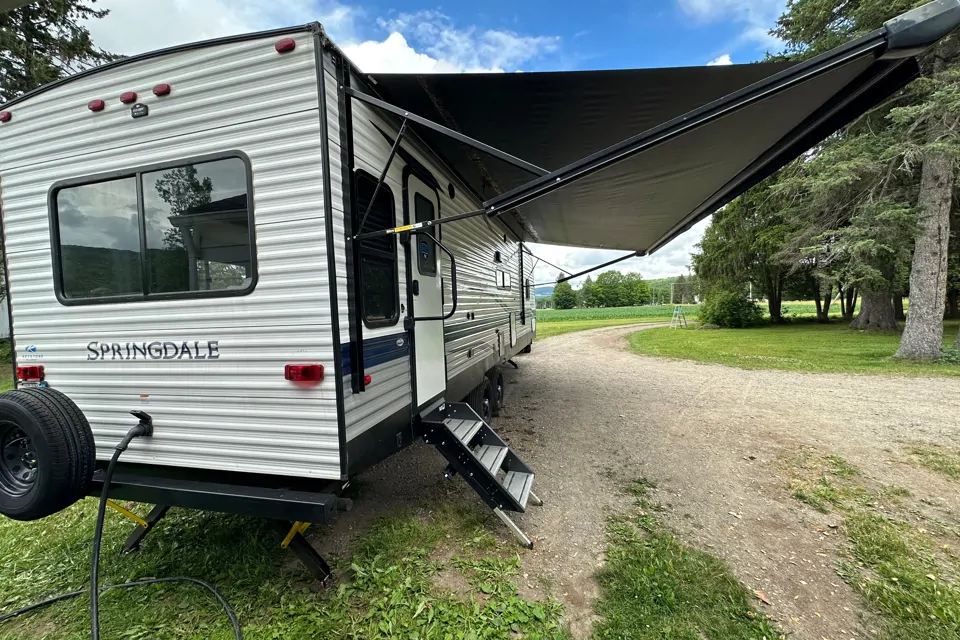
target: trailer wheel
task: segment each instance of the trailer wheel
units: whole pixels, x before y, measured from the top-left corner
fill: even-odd
[[[500,410],[504,408],[505,404],[505,384],[502,369],[498,367],[491,371],[488,375],[491,384],[493,401],[492,404],[492,416],[496,417],[500,415]]]
[[[532,344],[533,343],[529,344],[521,350],[521,353],[528,354],[532,352]]]
[[[494,401],[492,387],[489,379],[485,375],[482,381],[470,394],[467,401],[472,408],[486,424],[490,425],[493,417],[493,407]]]
[[[68,413],[61,412],[59,394],[55,395],[46,390],[18,390],[0,394],[0,514],[18,520],[36,520],[57,512],[69,506],[85,495],[90,483],[95,455],[91,446],[92,438],[85,418],[77,424]]]
[[[57,390],[48,387],[24,389],[20,391],[36,398],[57,415],[62,429],[69,435],[68,443],[71,447],[71,457],[79,463],[75,465],[75,480],[77,488],[85,495],[89,489],[94,471],[96,455],[93,433],[85,416],[80,409],[68,396]]]

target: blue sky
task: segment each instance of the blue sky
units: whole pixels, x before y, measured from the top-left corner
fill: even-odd
[[[783,10],[787,0],[560,0],[547,0],[434,3],[427,0],[382,0],[360,3],[337,0],[98,0],[97,5],[112,11],[108,18],[88,24],[96,43],[110,51],[129,55],[186,42],[313,21],[322,21],[330,35],[363,70],[373,72],[407,72],[540,71],[628,68],[744,63],[760,60],[767,51],[777,51],[780,45],[768,33]],[[677,275],[686,271],[690,254],[706,226],[706,220],[653,256],[624,262],[621,270],[637,270],[649,278]],[[612,259],[617,253],[541,246],[534,252],[572,272]],[[545,267],[537,273],[538,282],[556,278],[556,269]]]

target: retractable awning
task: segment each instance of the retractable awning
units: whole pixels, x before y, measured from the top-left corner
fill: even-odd
[[[801,64],[763,63],[721,67],[542,73],[443,75],[372,74],[379,97],[397,113],[409,112],[441,126],[432,128],[414,120],[411,125],[483,199],[488,214],[512,212],[501,217],[524,239],[572,246],[652,252],[910,82],[920,73],[916,56],[960,25],[960,0],[938,0],[888,22],[884,28]],[[497,148],[489,149],[443,131],[444,127]]]

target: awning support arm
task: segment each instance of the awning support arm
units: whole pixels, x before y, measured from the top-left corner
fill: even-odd
[[[376,186],[359,224],[358,230],[362,230],[375,202],[380,189],[384,182],[390,166],[399,148],[407,127],[407,121],[405,118],[402,123],[398,134],[389,154]],[[354,235],[354,240],[358,237]]]
[[[637,251],[619,257],[615,259],[588,269],[559,279],[554,282],[540,283],[533,285],[535,287],[564,283],[576,278],[602,269],[635,257],[642,257],[645,252]]]
[[[496,148],[469,137],[459,132],[412,113],[350,87],[345,87],[344,91],[349,96],[382,110],[392,113],[405,119],[447,136],[461,143],[479,150],[505,162],[537,176],[548,175],[548,171]]]

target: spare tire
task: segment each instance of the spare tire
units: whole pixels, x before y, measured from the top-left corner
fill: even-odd
[[[63,394],[51,389],[42,388],[11,391],[0,395],[0,514],[18,520],[36,520],[60,511],[85,496],[90,486],[95,460],[93,436],[87,421],[77,406]]]

